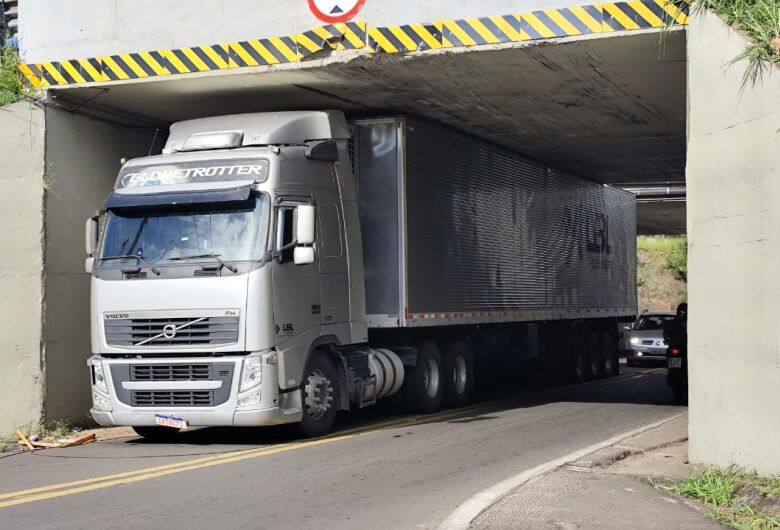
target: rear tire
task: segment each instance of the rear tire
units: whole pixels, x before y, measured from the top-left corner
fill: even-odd
[[[473,392],[474,384],[474,363],[472,351],[466,342],[461,339],[456,339],[448,344],[443,353],[444,393],[443,401],[446,406],[455,408],[466,405],[469,401]]]
[[[597,333],[590,332],[587,336],[587,351],[586,374],[586,380],[593,380],[598,379],[601,371],[601,347],[598,335]]]
[[[338,408],[338,378],[333,364],[326,354],[320,351],[314,351],[306,369],[302,392],[302,420],[298,425],[298,429],[301,435],[311,438],[326,435],[332,428]]]
[[[619,371],[619,364],[617,356],[617,353],[612,335],[605,331],[601,336],[600,344],[601,348],[601,377],[610,377],[616,375]]]
[[[133,429],[138,435],[147,440],[153,442],[170,442],[175,440],[181,430],[175,428],[158,426],[134,426]]]
[[[441,408],[444,392],[444,384],[442,356],[434,342],[430,341],[422,341],[417,346],[417,361],[416,366],[406,368],[402,390],[405,404],[410,412],[418,414],[429,414],[437,411]]]
[[[571,337],[570,382],[574,384],[578,384],[585,381],[586,367],[585,369],[586,362],[587,350],[585,336],[582,332],[574,332]]]

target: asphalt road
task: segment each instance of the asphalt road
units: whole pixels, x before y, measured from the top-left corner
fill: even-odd
[[[672,405],[662,371],[624,368],[624,376],[578,386],[547,388],[527,382],[525,388],[494,391],[469,408],[423,417],[408,417],[386,410],[373,410],[340,418],[335,436],[314,441],[296,440],[280,429],[205,429],[187,433],[174,443],[156,444],[132,438],[0,458],[0,528],[30,529],[47,528],[265,528],[434,528],[470,496],[510,476],[621,433],[677,414],[682,408]]]

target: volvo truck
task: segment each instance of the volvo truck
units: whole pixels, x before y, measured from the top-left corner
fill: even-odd
[[[458,131],[413,118],[395,116],[348,121],[339,111],[297,111],[219,116],[173,123],[162,154],[125,161],[101,211],[86,222],[86,269],[91,275],[91,355],[92,415],[99,424],[132,426],[142,437],[163,438],[185,428],[200,426],[260,426],[293,423],[308,437],[328,433],[338,412],[366,407],[397,393],[411,412],[422,414],[464,405],[473,397],[475,372],[489,356],[506,355],[524,359],[523,368],[539,367],[577,382],[617,374],[616,331],[618,322],[633,320],[636,313],[635,202],[631,193],[576,177]]]

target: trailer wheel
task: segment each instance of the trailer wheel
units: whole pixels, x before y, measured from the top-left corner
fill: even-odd
[[[134,426],[133,429],[138,435],[149,441],[156,442],[170,442],[175,440],[180,430],[176,428],[157,426]]]
[[[442,357],[435,343],[431,341],[423,341],[417,345],[417,362],[415,367],[406,367],[404,380],[402,388],[405,403],[410,412],[421,414],[428,414],[438,411],[441,407],[444,391]]]
[[[602,362],[601,367],[601,377],[610,377],[619,374],[619,364],[613,338],[611,334],[605,331],[601,336],[601,358]]]
[[[306,371],[306,378],[303,385],[302,393],[303,409],[302,419],[297,428],[303,436],[310,437],[322,436],[330,431],[334,422],[338,407],[338,381],[335,369],[327,355],[320,351],[315,351],[309,361]]]
[[[443,357],[444,375],[444,404],[449,407],[460,407],[468,403],[473,392],[474,384],[474,366],[473,353],[465,340],[457,339],[448,344],[444,351]]]
[[[572,384],[578,384],[585,381],[587,349],[586,340],[586,335],[581,332],[573,332],[571,339],[571,360],[570,379]]]
[[[597,380],[601,372],[601,346],[598,333],[590,332],[587,336],[587,349],[586,376],[586,380]]]

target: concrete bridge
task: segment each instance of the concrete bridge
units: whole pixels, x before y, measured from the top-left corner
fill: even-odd
[[[738,464],[780,472],[780,459],[765,457],[780,443],[780,357],[776,324],[780,284],[771,271],[779,252],[775,157],[780,117],[772,106],[780,92],[776,79],[745,98],[752,102],[739,107],[741,72],[720,67],[738,53],[745,42],[711,15],[700,16],[686,32],[687,14],[662,0],[599,3],[541,0],[428,1],[366,2],[348,21],[335,23],[318,20],[303,0],[202,2],[198,7],[151,0],[99,2],[21,2],[19,18],[23,72],[29,85],[46,90],[48,106],[18,108],[1,116],[5,160],[26,155],[19,169],[1,165],[3,173],[33,176],[30,181],[3,177],[7,257],[43,271],[41,276],[10,273],[0,277],[5,293],[0,322],[14,322],[16,298],[31,323],[22,329],[2,327],[2,364],[25,363],[8,382],[0,378],[0,393],[23,394],[32,413],[15,421],[83,415],[89,402],[83,362],[89,354],[87,278],[82,274],[82,223],[112,186],[120,157],[140,156],[159,149],[170,121],[202,116],[267,110],[338,108],[356,116],[398,112],[424,117],[474,134],[596,181],[635,189],[640,192],[639,231],[690,234],[691,450],[695,461]],[[752,136],[759,154],[750,159],[750,172],[744,172],[742,150]],[[721,428],[730,430],[715,446],[712,442]],[[689,212],[685,212],[686,168]]]

